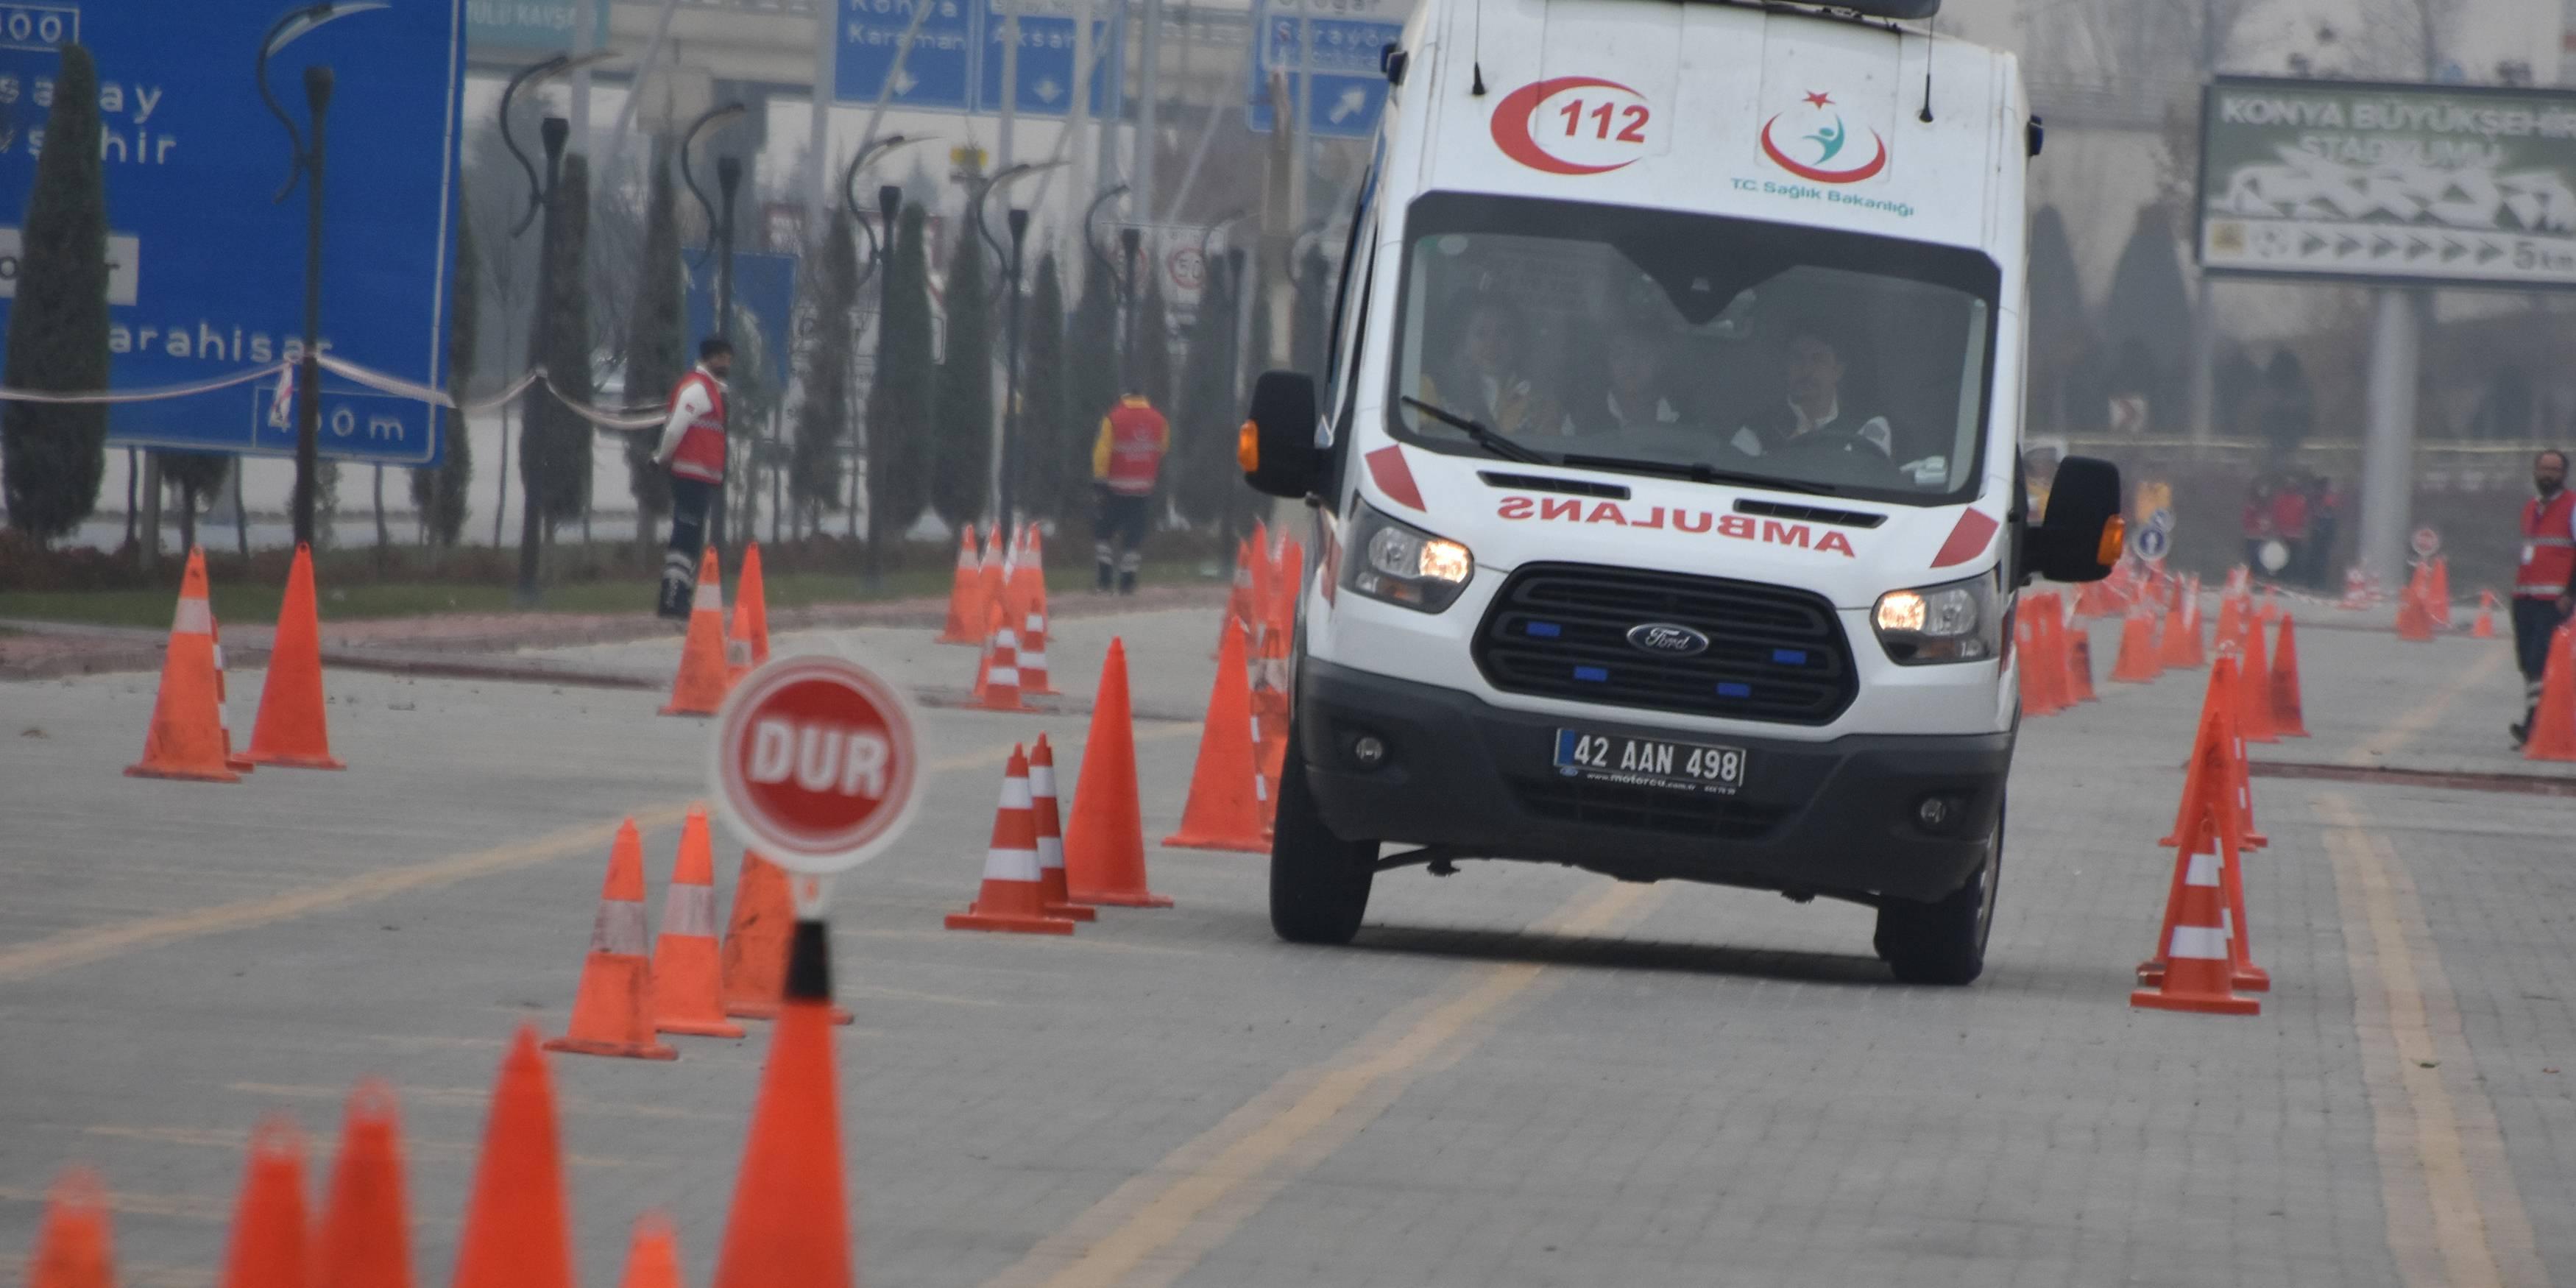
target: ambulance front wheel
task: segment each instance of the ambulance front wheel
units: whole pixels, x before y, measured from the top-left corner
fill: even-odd
[[[1880,906],[1873,945],[1900,982],[1955,986],[1972,983],[1981,975],[1999,889],[2005,814],[1999,804],[1995,829],[1983,864],[1962,888],[1933,903],[1892,900]]]
[[[1292,721],[1281,776],[1270,864],[1270,916],[1276,935],[1293,943],[1340,945],[1349,943],[1360,927],[1372,888],[1378,845],[1375,841],[1347,841],[1334,834],[1321,819],[1307,783],[1298,724]]]

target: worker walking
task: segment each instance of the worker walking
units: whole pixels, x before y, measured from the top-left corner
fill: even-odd
[[[2518,662],[2526,684],[2526,713],[2522,722],[2509,727],[2516,745],[2525,742],[2539,700],[2548,652],[2554,632],[2576,605],[2576,495],[2566,490],[2567,454],[2553,449],[2539,452],[2532,466],[2536,497],[2527,502],[2521,517],[2521,542],[2511,608]]]
[[[1141,561],[1140,546],[1149,526],[1152,497],[1170,436],[1166,420],[1141,393],[1130,391],[1103,418],[1094,447],[1093,470],[1095,481],[1095,552],[1099,591],[1108,592],[1114,581],[1119,594],[1133,594]]]
[[[725,384],[732,358],[732,346],[722,337],[709,337],[700,344],[698,364],[675,384],[670,396],[669,411],[653,461],[669,471],[672,497],[671,530],[657,606],[658,616],[685,622],[692,613],[696,577],[722,495],[727,463]]]

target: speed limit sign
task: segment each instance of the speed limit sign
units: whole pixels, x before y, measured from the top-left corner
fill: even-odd
[[[901,692],[864,667],[846,659],[810,655],[775,659],[746,675],[729,694],[714,722],[709,780],[719,811],[767,858],[792,872],[818,876],[844,871],[885,850],[909,825],[917,802],[921,764],[912,710]]]

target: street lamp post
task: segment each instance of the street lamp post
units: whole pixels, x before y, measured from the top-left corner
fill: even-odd
[[[892,329],[892,313],[895,301],[891,262],[898,248],[898,225],[904,193],[900,185],[880,185],[877,196],[883,235],[878,243],[880,302],[879,359],[873,380],[890,378],[883,359]],[[869,530],[863,565],[870,588],[882,582],[882,544],[876,508],[871,504]],[[872,471],[884,464],[874,453],[886,438],[878,433],[880,427],[869,423],[869,467]]]
[[[270,87],[267,72],[270,59],[287,45],[334,18],[390,7],[380,0],[346,3],[326,0],[287,12],[274,23],[264,37],[255,64],[255,77],[262,99],[287,132],[293,155],[293,171],[273,200],[283,203],[300,177],[309,180],[302,331],[296,392],[297,435],[293,505],[294,536],[298,545],[310,546],[314,540],[316,475],[318,471],[320,296],[326,113],[334,85],[332,69],[319,63],[302,73],[312,134],[308,147]]]
[[[1119,231],[1123,262],[1121,291],[1123,316],[1122,327],[1121,393],[1133,392],[1142,372],[1137,368],[1138,316],[1140,310],[1137,298],[1137,267],[1141,242],[1141,230],[1130,226]]]
[[[741,160],[736,156],[718,157],[716,166],[721,205],[717,222],[718,274],[714,327],[717,336],[731,338],[733,319],[735,228],[736,195],[742,178]],[[746,497],[747,512],[758,510],[759,427],[751,426],[752,446],[745,456],[745,464],[754,471]],[[723,549],[727,505],[722,491],[718,491],[708,529],[710,545]],[[757,514],[746,515],[751,537],[756,538]]]
[[[1007,214],[1010,246],[1006,269],[1007,282],[1005,405],[998,504],[999,516],[1007,531],[1014,520],[1014,498],[1020,416],[1019,397],[1021,356],[1022,308],[1021,281],[1024,245],[1031,214],[1025,207],[1013,207]]]
[[[538,602],[541,540],[547,529],[553,487],[560,484],[548,470],[530,472],[523,481],[521,542],[516,599],[520,607],[532,607]],[[530,332],[531,350],[541,364],[550,351],[551,308],[555,293],[553,243],[561,222],[550,213],[540,232],[536,298]],[[546,165],[534,193],[538,209],[552,212],[571,127],[565,118],[549,116],[539,124]],[[543,386],[529,391],[528,411],[522,418],[522,456],[546,462],[550,445],[534,438],[542,426],[538,410],[551,395]],[[536,485],[542,479],[550,485],[543,493]]]

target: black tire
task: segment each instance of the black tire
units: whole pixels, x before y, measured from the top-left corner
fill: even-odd
[[[1376,841],[1346,841],[1334,834],[1319,816],[1306,783],[1299,730],[1292,719],[1281,778],[1270,866],[1270,918],[1276,934],[1288,942],[1327,945],[1348,945],[1360,927],[1371,891],[1378,848]]]
[[[1899,981],[1910,984],[1957,986],[1970,984],[1981,975],[1999,889],[2003,845],[2003,815],[2000,811],[1985,865],[1959,890],[1935,902],[1890,901],[1879,909],[1873,945]]]

